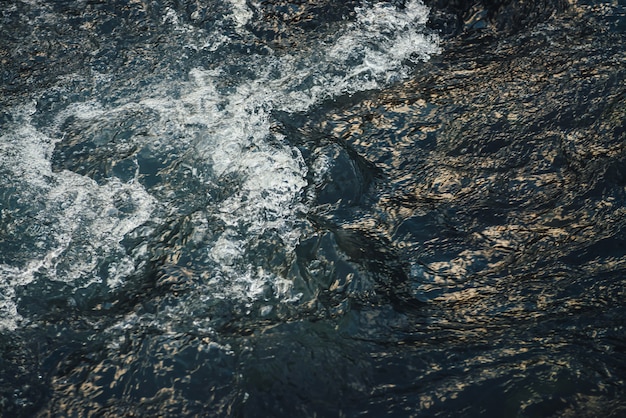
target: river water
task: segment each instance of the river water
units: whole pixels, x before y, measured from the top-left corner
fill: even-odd
[[[626,4],[621,0],[446,1],[381,1],[9,0],[0,6],[0,417],[240,416],[245,417],[411,417],[626,417],[626,86]]]

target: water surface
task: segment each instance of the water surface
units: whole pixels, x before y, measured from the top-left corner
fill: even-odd
[[[624,271],[626,266],[625,5],[619,1],[458,2],[290,1],[31,1],[7,1],[0,6],[0,415],[4,416],[589,416],[626,415],[626,356]]]

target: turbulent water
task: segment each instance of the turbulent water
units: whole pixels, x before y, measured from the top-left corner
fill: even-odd
[[[617,417],[626,415],[626,5],[622,0],[380,1],[11,0],[0,3],[0,413],[4,417],[388,416]]]

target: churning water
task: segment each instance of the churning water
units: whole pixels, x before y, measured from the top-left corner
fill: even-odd
[[[626,262],[626,197],[624,5],[619,2],[484,2],[356,1],[55,1],[9,1],[0,5],[0,174],[0,415],[5,416],[593,416],[626,414],[626,357],[624,285]]]

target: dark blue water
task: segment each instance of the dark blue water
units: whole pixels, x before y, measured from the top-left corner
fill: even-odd
[[[625,4],[620,1],[372,1],[42,1],[0,2],[0,417],[392,416],[397,417],[620,417],[626,415],[626,173]]]

